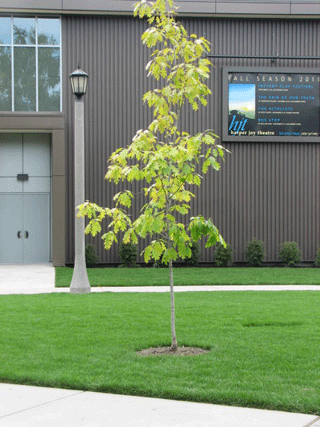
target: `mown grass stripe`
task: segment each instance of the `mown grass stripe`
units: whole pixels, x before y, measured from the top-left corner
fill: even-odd
[[[145,396],[290,411],[320,415],[320,357],[319,346],[320,324],[320,292],[215,292],[176,293],[177,336],[179,345],[212,349],[209,353],[194,357],[141,357],[135,352],[144,348],[170,345],[170,294],[109,293],[83,295],[61,294],[0,296],[0,315],[1,319],[0,338],[0,381],[25,384]],[[250,324],[281,324],[281,327],[243,327]]]
[[[176,286],[187,285],[296,285],[320,285],[320,269],[312,268],[237,268],[174,268],[174,282]],[[103,286],[167,286],[169,283],[169,274],[167,268],[150,268],[96,268],[88,269],[88,276],[92,287]],[[56,287],[69,287],[71,282],[73,269],[65,267],[58,267],[56,270]]]

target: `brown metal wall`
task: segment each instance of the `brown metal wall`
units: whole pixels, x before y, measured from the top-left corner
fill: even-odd
[[[267,261],[276,261],[280,244],[287,240],[298,241],[304,261],[313,260],[320,241],[318,220],[320,212],[318,182],[320,147],[316,144],[244,143],[228,143],[224,144],[231,152],[226,158],[220,172],[210,172],[206,177],[192,208],[192,213],[212,217],[225,238],[235,250],[234,261],[244,261],[244,249],[248,240],[255,237],[265,242]],[[140,37],[146,26],[139,20],[127,17],[64,16],[63,20],[63,37],[64,109],[67,119],[67,205],[72,206],[73,189],[72,168],[73,163],[72,132],[73,102],[67,75],[74,70],[78,63],[90,76],[89,86],[85,101],[86,127],[86,197],[100,204],[111,206],[113,195],[119,190],[103,180],[107,167],[107,159],[116,148],[129,144],[136,130],[147,126],[151,118],[150,113],[141,100],[143,93],[153,85],[146,77],[144,69],[149,53],[141,46]],[[189,31],[206,37],[212,44],[212,53],[219,55],[245,55],[320,56],[320,22],[315,20],[264,20],[192,18],[182,20]],[[184,127],[193,132],[211,128],[221,135],[222,66],[300,67],[319,68],[319,62],[308,60],[279,60],[274,64],[269,60],[242,59],[231,60],[213,59],[214,67],[209,85],[213,91],[207,108],[191,114],[187,109],[183,117]],[[67,262],[73,262],[73,211],[70,207],[67,217]],[[95,242],[102,263],[118,262],[117,249],[106,252],[96,237]],[[202,250],[202,261],[212,262],[213,250]],[[139,211],[138,199],[132,210]]]

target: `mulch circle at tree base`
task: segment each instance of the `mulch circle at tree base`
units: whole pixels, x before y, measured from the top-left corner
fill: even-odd
[[[211,352],[209,350],[197,347],[186,347],[182,346],[174,350],[170,347],[154,347],[137,351],[137,354],[143,356],[150,356],[165,355],[186,356],[192,356],[204,354]]]

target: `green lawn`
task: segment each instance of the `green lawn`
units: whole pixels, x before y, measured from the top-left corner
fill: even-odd
[[[164,356],[141,357],[136,354],[136,350],[170,344],[170,294],[109,293],[81,295],[59,294],[16,296],[0,296],[0,316],[1,320],[0,337],[0,381],[5,382],[177,399],[204,402],[320,414],[320,292],[201,292],[176,294],[177,336],[180,345],[200,346],[212,349],[208,354],[190,357]]]
[[[276,284],[307,284],[316,285],[320,284],[320,270],[316,268],[242,268],[174,268],[174,279],[175,285],[253,285]],[[87,270],[91,286],[161,286],[169,284],[168,268],[94,268]],[[56,270],[56,287],[68,287],[71,283],[73,268],[59,267]]]

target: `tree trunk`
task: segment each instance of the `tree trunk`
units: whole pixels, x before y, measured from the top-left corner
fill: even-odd
[[[173,273],[173,269],[172,260],[170,260],[169,263],[170,286],[171,302],[171,324],[172,342],[171,349],[175,351],[178,347],[176,336],[175,327],[175,311],[174,292]]]

